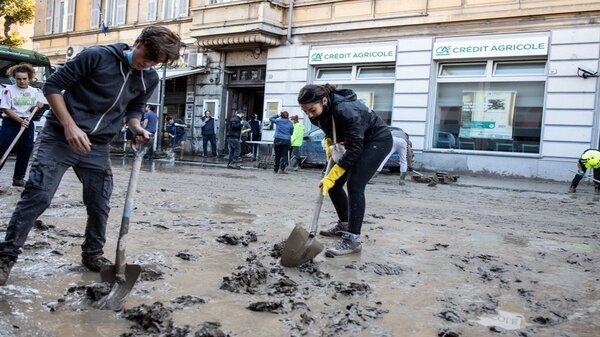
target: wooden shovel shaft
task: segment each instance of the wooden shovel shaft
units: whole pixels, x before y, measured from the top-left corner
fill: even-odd
[[[119,234],[116,251],[115,263],[116,277],[117,281],[124,281],[125,277],[125,271],[126,267],[125,262],[126,239],[129,231],[130,217],[133,206],[133,202],[142,161],[143,156],[147,149],[147,145],[138,145],[139,147],[136,152],[128,185],[126,197]]]
[[[311,223],[309,234],[311,238],[315,236],[318,227],[318,223],[319,217],[323,202],[324,196],[323,197],[322,187],[319,191],[319,194],[316,201]],[[331,169],[333,165],[333,161],[331,158],[328,162],[325,173],[325,175],[327,175]]]
[[[0,160],[0,165],[2,165],[7,158],[12,149],[16,144],[20,138],[26,128],[22,126],[21,127],[19,131],[12,142],[7,149]],[[30,122],[38,109],[37,105],[35,106],[30,113],[29,118]]]

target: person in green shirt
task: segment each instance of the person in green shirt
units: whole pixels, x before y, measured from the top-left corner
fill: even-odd
[[[289,118],[293,123],[293,132],[291,138],[292,166],[294,171],[297,171],[300,167],[301,163],[300,148],[303,144],[304,126],[302,123],[299,123],[298,115],[294,115]]]

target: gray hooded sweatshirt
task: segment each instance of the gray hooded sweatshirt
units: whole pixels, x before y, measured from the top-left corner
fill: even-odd
[[[79,53],[76,57],[50,76],[43,88],[43,94],[63,94],[68,111],[78,127],[87,134],[93,144],[108,144],[122,127],[123,117],[141,119],[145,105],[158,84],[158,75],[154,69],[139,71],[130,67],[123,51],[131,49],[124,42],[111,45],[90,47]],[[45,128],[49,128],[56,133],[64,134],[63,126],[53,113],[47,119]]]

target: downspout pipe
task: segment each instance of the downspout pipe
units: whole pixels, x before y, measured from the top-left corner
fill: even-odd
[[[287,40],[289,44],[293,44],[292,35],[292,24],[293,16],[294,0],[289,0],[288,15],[288,19],[287,36]]]

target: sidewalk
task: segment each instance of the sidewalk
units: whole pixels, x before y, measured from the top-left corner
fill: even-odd
[[[463,174],[455,174],[459,176],[456,184],[463,187],[479,187],[495,189],[510,190],[517,192],[523,192],[528,191],[546,193],[567,193],[569,182],[528,178],[481,175],[474,173]],[[176,154],[174,160],[168,158],[154,159],[155,163],[172,163],[197,166],[226,168],[228,161],[226,157],[208,158],[186,154],[182,156]],[[250,158],[245,157],[240,164],[243,169],[259,169],[258,166],[259,161],[254,161]],[[593,194],[593,188],[592,184],[586,181],[582,181],[577,189],[584,193],[589,192]],[[320,171],[321,168],[316,167],[314,168],[306,168],[302,171],[307,171],[311,170]],[[427,176],[431,176],[435,172],[419,171]],[[393,173],[383,173],[387,176],[396,175],[399,173],[395,172]],[[113,160],[120,157],[117,155],[113,155]],[[410,171],[406,179],[410,179]]]

